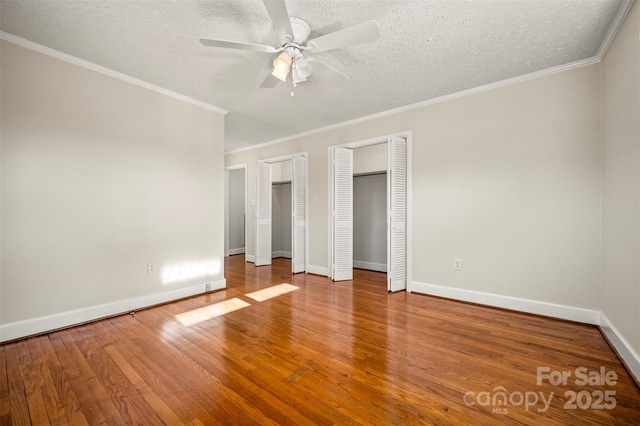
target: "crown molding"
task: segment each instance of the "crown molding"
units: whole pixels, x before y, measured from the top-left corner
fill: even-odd
[[[193,105],[224,115],[228,114],[228,111],[218,107],[189,97],[163,88],[108,68],[73,56],[39,44],[30,41],[6,32],[0,31],[0,39],[7,41],[20,46],[55,58],[70,63],[80,66],[85,68],[129,83]]]
[[[340,128],[388,116],[463,97],[541,77],[601,62],[623,23],[626,16],[636,0],[623,0],[614,20],[605,37],[596,55],[589,58],[519,76],[493,83],[442,96],[415,103],[370,115],[330,125],[278,139],[225,152],[228,155],[261,148]]]
[[[618,11],[615,18],[606,35],[596,55],[596,56],[600,62],[605,56],[617,33],[621,27],[628,13],[636,0],[624,0]]]
[[[240,148],[225,152],[225,155],[235,154],[241,152],[265,147],[336,129],[409,111],[459,98],[468,96],[538,78],[545,76],[562,72],[581,67],[599,63],[600,59],[595,56],[589,58],[523,75],[454,93],[430,99],[381,112],[330,125],[263,143]]]

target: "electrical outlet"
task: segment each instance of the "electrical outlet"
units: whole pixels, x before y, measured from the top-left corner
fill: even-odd
[[[211,283],[206,283],[205,286],[205,290],[206,292],[210,292],[211,290]]]
[[[150,262],[148,263],[147,264],[147,274],[155,274],[157,270],[157,263],[155,262]]]
[[[457,271],[461,271],[462,269],[461,259],[454,259],[453,264],[453,269]]]

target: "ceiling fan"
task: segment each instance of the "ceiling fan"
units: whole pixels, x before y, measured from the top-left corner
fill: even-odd
[[[339,73],[343,74],[314,58],[304,58],[303,52],[317,53],[332,50],[363,43],[377,41],[380,36],[380,30],[376,21],[370,21],[340,30],[309,40],[311,28],[307,22],[302,19],[289,16],[284,0],[262,0],[272,21],[280,44],[276,46],[215,39],[200,38],[200,42],[207,46],[246,50],[272,54],[279,53],[273,62],[273,70],[261,87],[271,87],[278,81],[270,77],[272,76],[286,83],[290,71],[292,78],[293,86],[306,81],[313,71],[310,62],[318,62]]]

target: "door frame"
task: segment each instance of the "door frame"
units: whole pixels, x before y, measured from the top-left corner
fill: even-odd
[[[333,183],[333,173],[332,166],[333,152],[335,148],[346,148],[355,149],[384,143],[388,143],[391,137],[400,137],[406,139],[407,143],[407,149],[406,153],[407,159],[406,165],[407,169],[407,178],[406,185],[407,197],[406,204],[407,208],[406,215],[407,222],[406,227],[406,238],[407,243],[406,252],[407,257],[406,266],[406,292],[412,292],[412,278],[412,199],[412,164],[411,160],[412,154],[412,131],[408,130],[380,136],[336,145],[328,147],[327,165],[328,187],[328,256],[329,268],[327,276],[333,279],[334,262],[333,255],[333,204],[334,200]],[[387,253],[390,249],[390,241],[387,241]],[[387,173],[389,173],[388,166],[387,164]]]
[[[235,170],[244,169],[244,238],[245,258],[246,260],[247,238],[247,225],[248,189],[248,170],[247,163],[240,164],[229,166],[225,166],[225,224],[224,247],[224,257],[230,256],[229,237],[229,171]]]
[[[294,266],[293,262],[294,248],[294,244],[293,240],[294,236],[293,227],[295,224],[293,221],[293,211],[294,207],[293,202],[293,191],[294,187],[293,183],[295,176],[293,169],[293,158],[297,155],[303,155],[307,158],[306,165],[305,194],[305,246],[304,273],[308,272],[309,260],[309,220],[308,216],[309,206],[308,188],[309,184],[309,175],[308,171],[309,165],[309,151],[302,151],[285,155],[259,160],[255,163],[265,163],[272,164],[281,162],[291,160],[292,164],[292,186],[291,184],[292,194],[291,212],[292,220],[292,271]],[[256,235],[254,235],[254,241],[257,242],[257,234],[258,230],[257,223],[257,216],[254,218],[255,226],[254,227]],[[256,174],[256,187],[257,185],[257,172]],[[255,209],[257,215],[257,207],[257,205]],[[254,252],[254,258],[256,255]]]

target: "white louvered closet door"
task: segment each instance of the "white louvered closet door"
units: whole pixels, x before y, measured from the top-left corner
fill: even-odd
[[[333,159],[333,192],[334,196],[333,209],[333,279],[337,281],[353,279],[353,164],[352,150],[343,148],[335,148]]]
[[[292,272],[295,273],[305,272],[306,268],[306,250],[307,196],[307,159],[305,155],[297,154],[293,156],[293,198],[292,202],[293,210],[292,227],[293,243],[292,252],[293,256],[292,263]]]
[[[388,190],[389,194],[388,209],[388,240],[389,244],[387,269],[388,283],[388,291],[393,292],[406,289],[407,241],[406,229],[407,215],[407,144],[405,138],[391,137],[388,144]]]
[[[270,265],[272,262],[272,188],[271,164],[258,161],[256,173],[256,228],[256,245],[255,266]]]

